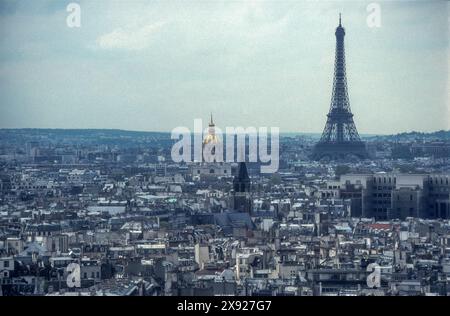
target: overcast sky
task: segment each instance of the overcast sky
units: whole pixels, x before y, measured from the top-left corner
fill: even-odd
[[[71,1],[59,0],[0,0],[0,128],[112,128],[151,131],[169,131],[178,126],[192,127],[194,118],[207,119],[212,111],[218,126],[277,126],[283,132],[322,132],[330,104],[335,48],[335,31],[340,11],[346,32],[347,73],[351,106],[359,133],[394,133],[406,131],[431,131],[450,128],[449,97],[449,6],[447,1],[378,1],[381,7],[381,28],[370,28],[367,24],[367,2],[283,1],[113,1],[99,0],[73,1],[81,4],[81,28],[68,28],[66,7]]]

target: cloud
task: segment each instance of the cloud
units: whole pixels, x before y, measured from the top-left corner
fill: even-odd
[[[145,25],[141,27],[128,28],[126,29],[122,28],[118,28],[109,33],[102,35],[97,39],[97,43],[100,48],[109,50],[114,49],[122,49],[129,50],[133,51],[142,50],[148,47],[154,34],[162,28],[167,22],[158,22],[151,24]]]

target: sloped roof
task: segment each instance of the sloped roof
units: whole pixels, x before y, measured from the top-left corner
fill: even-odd
[[[214,220],[216,224],[222,227],[237,227],[253,229],[254,228],[254,224],[251,219],[250,215],[248,213],[238,212],[223,212],[225,213],[214,214]]]

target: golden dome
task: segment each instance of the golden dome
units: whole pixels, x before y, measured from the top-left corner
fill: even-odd
[[[215,133],[215,123],[214,125],[212,114],[211,115],[211,119],[209,124],[208,133],[205,137],[203,141],[203,145],[210,144],[216,144],[220,143],[220,139],[219,138]]]
[[[210,143],[215,144],[221,143],[220,142],[220,141],[217,135],[213,134],[215,135],[208,134],[204,139],[203,141],[203,145],[210,144]]]

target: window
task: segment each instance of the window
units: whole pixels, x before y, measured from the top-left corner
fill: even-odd
[[[9,267],[9,261],[4,261],[4,267],[7,268]]]

